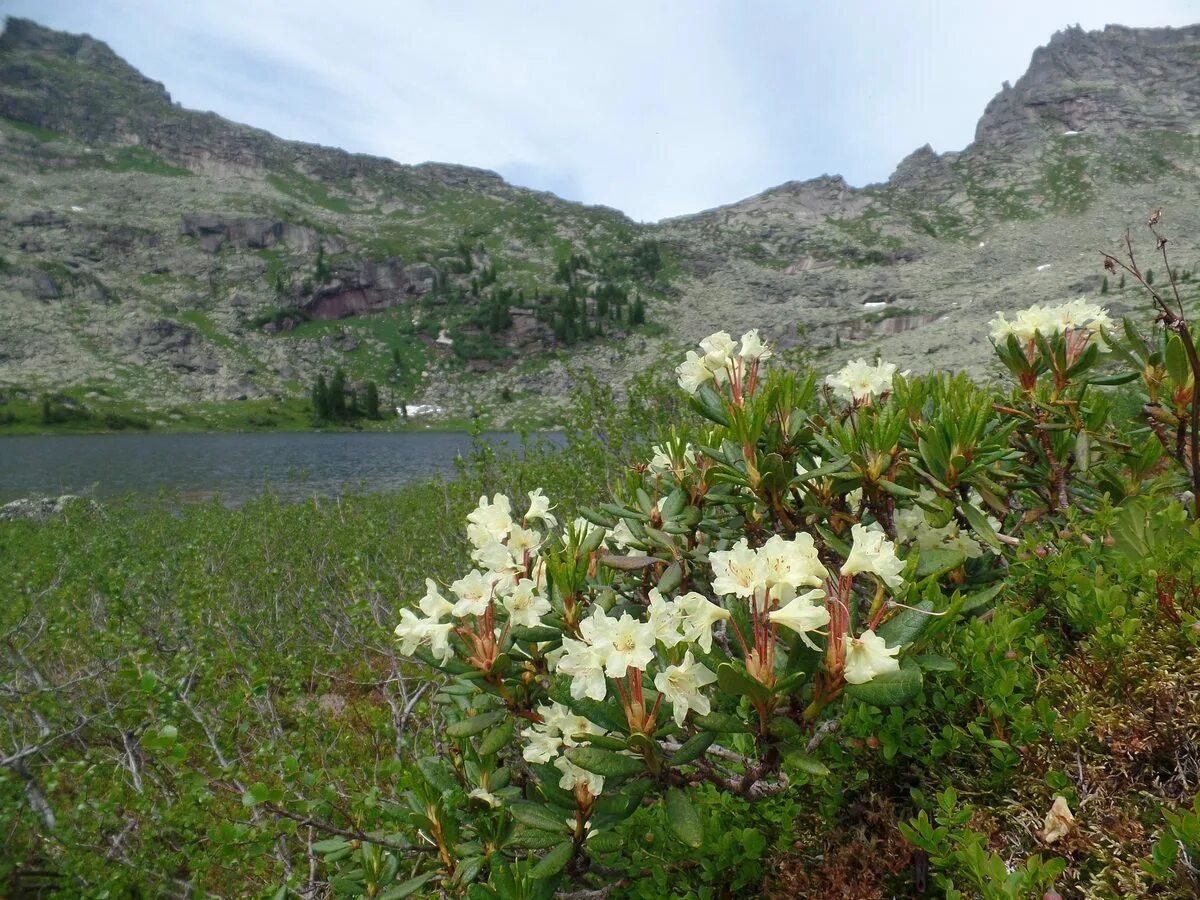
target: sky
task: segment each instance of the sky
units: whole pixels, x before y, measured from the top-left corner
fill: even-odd
[[[490,168],[516,184],[622,210],[639,221],[653,221],[737,201],[783,182],[839,173],[856,186],[885,180],[904,156],[928,142],[938,153],[967,146],[984,107],[1005,80],[1015,82],[1027,68],[1032,51],[1067,25],[1178,26],[1200,22],[1200,0],[1035,0],[876,0],[560,0],[341,0],[191,0],[0,0],[0,13],[28,17],[48,26],[98,37],[188,108],[210,110],[279,135],[415,163],[431,160]]]

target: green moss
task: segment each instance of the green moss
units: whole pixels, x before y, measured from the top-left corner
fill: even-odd
[[[880,226],[876,222],[882,217],[882,213],[873,208],[855,217],[827,217],[826,222],[840,231],[865,248],[874,249],[896,250],[900,248],[903,242],[897,237],[884,234]]]
[[[66,140],[66,136],[58,132],[29,123],[1,117],[0,122],[3,126],[31,136],[42,142],[62,141]]]
[[[1056,212],[1083,213],[1090,205],[1094,198],[1094,190],[1088,178],[1088,164],[1084,157],[1076,155],[1060,155],[1056,151],[1050,162],[1045,166],[1039,185],[1039,192]]]
[[[283,175],[271,173],[266,175],[265,180],[278,191],[294,199],[323,208],[332,212],[343,214],[352,214],[358,212],[346,199],[331,194],[324,184],[299,173],[292,171]]]
[[[111,153],[106,153],[102,158],[102,166],[113,172],[142,172],[148,174],[172,177],[190,177],[193,173],[186,169],[174,165],[146,148],[140,147],[126,147]]]

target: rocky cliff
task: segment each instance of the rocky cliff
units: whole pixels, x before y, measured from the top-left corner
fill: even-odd
[[[784,347],[802,342],[833,364],[846,355],[880,352],[912,367],[986,367],[990,354],[982,324],[995,310],[1105,289],[1095,255],[1152,210],[1162,207],[1185,269],[1200,265],[1200,28],[1065,30],[1033,54],[1028,72],[988,103],[971,146],[944,154],[923,146],[901,161],[887,183],[855,188],[836,175],[782,185],[735,204],[646,227],[614,212],[511,186],[492,172],[445,164],[410,165],[294,142],[173,104],[165,87],[134,70],[101,42],[9,18],[0,44],[0,394],[33,396],[51,390],[158,409],[203,401],[302,396],[317,373],[344,366],[355,380],[376,380],[402,399],[427,401],[461,414],[480,407],[502,422],[518,407],[554,417],[554,402],[568,390],[570,365],[587,365],[618,382],[679,344],[717,329],[759,327]],[[1119,311],[1137,302],[1112,283],[1108,300]]]

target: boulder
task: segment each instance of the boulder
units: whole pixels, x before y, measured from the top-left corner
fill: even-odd
[[[77,496],[68,494],[55,497],[32,497],[15,500],[0,507],[0,521],[29,520],[40,522],[62,515],[70,503],[84,503],[93,508],[98,507],[94,502]]]

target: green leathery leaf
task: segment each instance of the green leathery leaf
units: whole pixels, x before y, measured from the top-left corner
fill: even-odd
[[[532,643],[556,641],[564,635],[562,629],[542,625],[533,627],[519,626],[513,626],[510,632],[515,639]]]
[[[540,804],[522,801],[509,804],[505,807],[516,821],[531,828],[561,833],[568,827],[561,815]]]
[[[902,705],[918,695],[922,687],[923,679],[919,666],[909,660],[904,660],[899,670],[884,673],[863,684],[846,684],[844,691],[846,695],[874,706],[885,707]]]
[[[661,517],[664,521],[675,518],[683,509],[687,502],[688,494],[683,488],[679,487],[672,491],[664,503],[660,512]]]
[[[1074,451],[1076,467],[1080,472],[1086,473],[1090,464],[1090,440],[1087,430],[1081,430],[1077,436]]]
[[[443,792],[456,789],[459,785],[448,765],[442,760],[431,757],[423,757],[417,761],[417,766],[426,781],[439,791]]]
[[[527,826],[521,822],[515,826],[506,843],[507,847],[531,850],[544,850],[555,846],[563,840],[567,817],[565,813],[560,824],[563,826],[554,831]]]
[[[670,765],[677,766],[687,764],[701,757],[716,738],[716,734],[711,731],[701,731],[683,743],[680,747],[672,756],[669,761]]]
[[[1134,371],[1125,373],[1086,379],[1089,385],[1109,386],[1117,386],[1126,384],[1141,377],[1141,372]]]
[[[915,576],[922,578],[939,575],[952,570],[963,564],[966,559],[965,553],[957,550],[936,548],[920,551],[918,566]]]
[[[899,497],[906,498],[915,497],[919,495],[918,491],[908,488],[887,480],[879,480],[876,485],[886,492]]]
[[[921,668],[927,671],[955,671],[958,667],[954,661],[939,655],[928,654],[914,656],[913,659]]]
[[[504,710],[498,710],[490,712],[483,713],[452,723],[445,728],[446,735],[453,738],[460,738],[473,736],[492,726],[500,723],[509,714]]]
[[[678,788],[671,788],[667,793],[664,806],[668,822],[676,836],[687,846],[697,848],[702,845],[704,836],[702,822],[687,793]]]
[[[925,627],[929,620],[929,615],[934,606],[929,600],[924,600],[912,608],[901,608],[896,615],[884,622],[876,631],[877,635],[885,640],[889,647],[904,646],[913,642]]]
[[[795,769],[814,776],[824,776],[829,774],[828,768],[823,764],[800,748],[784,750],[784,764],[786,768]]]
[[[738,717],[730,714],[718,712],[712,712],[705,715],[695,717],[694,722],[699,727],[708,731],[720,733],[753,733],[753,727]]]
[[[606,533],[603,528],[596,528],[590,531],[580,546],[579,551],[582,556],[586,556],[598,550],[604,540]]]
[[[573,734],[572,739],[578,743],[584,743],[607,750],[620,751],[628,748],[627,740],[620,736],[583,733]]]
[[[437,871],[432,871],[416,876],[390,888],[379,895],[377,900],[401,900],[412,895],[432,879],[438,877],[441,873]]]
[[[1186,351],[1182,340],[1179,335],[1173,333],[1168,336],[1164,361],[1168,373],[1176,387],[1182,387],[1186,385],[1190,374]]]
[[[1005,583],[1001,581],[983,590],[966,597],[958,608],[960,614],[965,615],[983,607],[996,597],[1005,588]]]
[[[631,776],[645,771],[645,762],[641,759],[622,755],[615,752],[593,747],[578,747],[565,750],[567,760],[587,771],[607,777]]]
[[[1001,544],[992,525],[988,522],[986,514],[970,503],[964,503],[961,508],[975,534],[986,543],[995,548],[1000,548]]]
[[[719,686],[724,690],[734,694],[743,695],[755,700],[765,701],[771,697],[771,691],[764,685],[752,678],[743,670],[727,662],[719,665],[716,672]]]
[[[586,844],[589,850],[602,853],[615,852],[621,849],[624,845],[624,841],[622,837],[613,831],[598,832],[587,839]]]
[[[621,556],[610,554],[604,554],[599,559],[602,565],[622,571],[634,571],[645,568],[660,562],[659,558],[653,556],[643,555]]]
[[[476,751],[480,757],[488,756],[496,752],[506,745],[512,737],[514,732],[514,721],[510,716],[498,726],[487,732],[477,746]]]
[[[609,511],[600,511],[591,509],[587,507],[583,507],[578,510],[580,516],[592,524],[605,528],[611,528],[615,526],[616,522],[616,517]]]
[[[678,588],[682,581],[683,572],[680,563],[674,562],[666,568],[659,580],[657,587],[661,594],[665,596]]]
[[[539,880],[547,879],[556,875],[567,865],[574,853],[574,846],[572,841],[565,841],[548,852],[529,872],[530,877]]]
[[[700,386],[696,393],[691,399],[693,407],[699,414],[718,424],[727,427],[731,425],[726,411],[724,401],[710,382]]]

